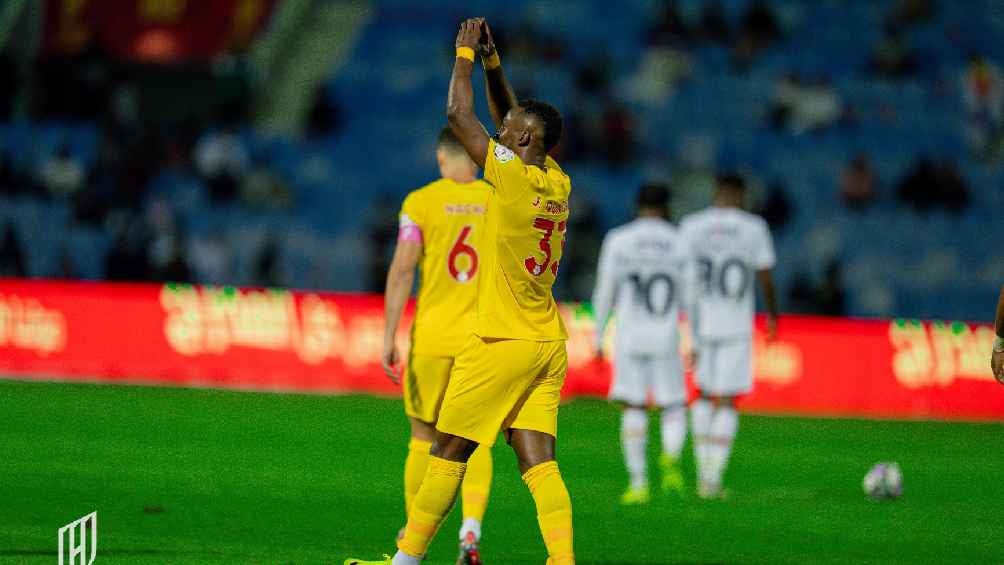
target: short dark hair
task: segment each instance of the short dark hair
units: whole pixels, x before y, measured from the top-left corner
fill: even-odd
[[[638,192],[636,203],[638,208],[660,208],[668,211],[671,192],[667,184],[651,182],[642,185]]]
[[[438,137],[438,142],[437,146],[451,152],[463,152],[464,148],[457,137],[454,134],[449,126],[442,129]]]
[[[719,174],[716,180],[718,189],[723,190],[730,190],[738,192],[744,192],[746,185],[744,178],[738,174],[733,172]]]
[[[519,102],[519,106],[526,112],[535,116],[543,122],[544,128],[544,138],[543,140],[545,151],[550,151],[557,145],[561,138],[563,124],[561,116],[557,109],[553,106],[544,102],[532,99],[524,99]]]

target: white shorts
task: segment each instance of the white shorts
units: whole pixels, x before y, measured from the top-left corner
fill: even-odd
[[[608,397],[612,400],[638,406],[648,405],[648,396],[651,391],[652,404],[663,407],[684,403],[687,399],[681,360],[678,355],[672,355],[616,354],[614,362],[614,375]]]
[[[734,339],[703,342],[698,355],[696,371],[697,386],[703,394],[713,396],[737,396],[750,393],[753,387],[752,341],[748,339]]]

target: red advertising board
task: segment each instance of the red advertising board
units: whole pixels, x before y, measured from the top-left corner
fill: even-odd
[[[241,51],[246,49],[257,32],[266,25],[275,6],[275,0],[47,0],[45,4],[44,53],[51,55],[79,55],[95,44],[108,54],[122,59],[155,62],[205,61],[225,51]]]
[[[396,394],[400,390],[383,376],[378,363],[383,327],[382,296],[175,285],[145,285],[0,279],[0,373],[26,378],[57,378],[275,390]],[[767,344],[758,330],[755,345],[756,391],[742,401],[743,409],[767,413],[904,418],[1004,420],[1004,388],[992,380],[988,359],[994,331],[989,326],[957,323],[785,317],[777,340]],[[569,330],[569,367],[565,395],[604,396],[609,384],[610,366],[594,360],[592,346],[593,320],[587,309],[565,304],[562,308]],[[399,341],[407,345],[410,312],[402,323]]]

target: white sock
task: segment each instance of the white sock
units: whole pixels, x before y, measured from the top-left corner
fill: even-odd
[[[644,409],[634,408],[625,408],[622,415],[622,423],[621,438],[625,461],[630,477],[630,483],[633,489],[647,486],[646,453],[648,422],[648,415]]]
[[[708,466],[706,478],[710,483],[720,485],[723,473],[727,464],[738,426],[738,413],[731,405],[720,405],[715,410],[712,418],[707,448]]]
[[[459,538],[462,542],[468,532],[473,532],[476,540],[480,542],[481,536],[481,522],[473,518],[465,518],[461,526],[459,534]]]
[[[392,560],[392,565],[420,565],[421,561],[421,558],[409,555],[398,549]]]
[[[694,449],[695,461],[698,473],[699,480],[703,482],[706,476],[706,470],[708,465],[707,442],[710,431],[713,408],[712,402],[704,398],[699,398],[692,403],[690,410],[691,416],[691,425],[694,442]]]
[[[661,439],[664,453],[671,457],[674,461],[679,460],[686,435],[686,411],[682,405],[677,405],[664,408],[661,415]]]

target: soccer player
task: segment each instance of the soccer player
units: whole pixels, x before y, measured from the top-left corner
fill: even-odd
[[[736,398],[752,391],[752,332],[754,309],[754,276],[760,282],[768,311],[767,340],[775,339],[777,324],[777,307],[772,274],[776,259],[769,228],[763,219],[743,210],[745,187],[743,179],[735,175],[724,175],[718,179],[712,206],[685,218],[681,224],[681,233],[691,252],[690,262],[693,303],[687,306],[694,339],[696,362],[696,379],[700,394],[691,407],[691,422],[698,473],[698,494],[703,498],[723,497],[722,478],[738,427],[738,416],[735,406]]]
[[[464,21],[456,39],[456,57],[449,89],[447,115],[452,130],[493,188],[489,197],[475,329],[458,356],[443,400],[426,475],[411,505],[407,524],[394,558],[373,563],[412,565],[420,562],[441,523],[453,505],[471,455],[480,444],[491,446],[501,429],[515,452],[522,476],[536,503],[538,522],[552,565],[574,564],[571,501],[555,460],[557,412],[567,364],[565,343],[567,334],[551,291],[561,258],[568,215],[570,179],[548,155],[561,138],[561,117],[552,106],[538,101],[517,101],[504,76],[486,23],[480,18]],[[489,109],[498,130],[495,139],[490,138],[474,112],[471,77],[475,50],[480,50],[486,74]],[[366,563],[350,558],[348,564]]]
[[[642,187],[637,198],[637,219],[610,232],[602,244],[593,301],[596,317],[596,351],[601,357],[604,330],[611,312],[616,309],[615,373],[608,397],[622,405],[621,439],[623,452],[630,479],[629,487],[621,498],[622,504],[644,504],[650,499],[646,465],[648,422],[647,404],[650,392],[654,406],[661,410],[662,453],[660,459],[663,491],[682,493],[684,486],[678,463],[686,433],[686,394],[679,348],[679,309],[685,287],[685,271],[688,255],[675,227],[667,220],[669,192],[664,185],[650,184]]]
[[[387,278],[385,294],[385,328],[382,364],[386,375],[398,384],[400,359],[396,338],[400,318],[412,289],[416,266],[421,271],[420,284],[407,371],[403,378],[405,411],[410,421],[411,432],[404,472],[405,507],[407,512],[425,474],[440,408],[456,355],[473,330],[479,266],[479,239],[483,233],[489,185],[477,177],[478,169],[448,127],[440,133],[436,155],[442,178],[410,193],[403,203],[397,245]],[[463,521],[460,532],[460,564],[479,564],[478,544],[481,537],[481,524],[487,503],[492,473],[491,451],[487,447],[478,449],[470,459],[462,487]]]
[[[995,323],[995,338],[991,358],[991,366],[993,374],[1000,384],[1004,384],[1004,285],[1002,285],[996,310]]]

